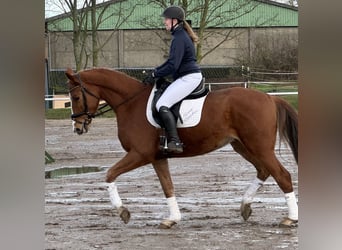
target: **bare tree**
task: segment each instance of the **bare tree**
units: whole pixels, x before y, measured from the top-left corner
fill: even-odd
[[[58,1],[54,0],[45,0],[45,17],[48,18],[52,16],[54,16],[58,15],[62,13],[64,13],[64,9],[60,5]]]
[[[265,33],[261,33],[256,36],[252,42],[251,47],[249,52],[249,48],[240,48],[241,53],[235,58],[235,63],[238,65],[244,65],[253,68],[263,69],[265,70],[284,71],[289,72],[298,70],[298,37],[297,33],[289,34],[279,34],[270,36]]]
[[[115,32],[126,22],[133,13],[136,7],[140,5],[140,1],[134,1],[134,3],[131,1],[109,1],[99,9],[96,5],[96,0],[90,0],[89,7],[91,11],[91,23],[92,31],[91,29],[92,37],[92,53],[93,65],[94,67],[98,66],[98,60],[99,54],[103,48],[108,42],[112,37]],[[113,25],[113,32],[102,42],[99,41],[98,30],[100,25],[108,19],[114,17],[112,16],[116,17],[116,21]],[[107,10],[111,2],[117,2],[112,7],[113,11],[109,15]]]
[[[86,67],[88,57],[86,57],[86,43],[88,35],[88,20],[87,1],[82,1],[82,3],[77,0],[58,0],[56,1],[52,1],[51,5],[53,5],[63,11],[65,15],[69,18],[72,23],[72,36],[71,36],[73,47],[73,51],[76,68],[77,71],[81,69]],[[55,21],[51,21],[50,23],[55,29],[60,30],[59,23],[59,18]]]
[[[292,6],[298,7],[298,0],[288,0],[288,4]]]
[[[77,71],[88,66],[89,58],[92,58],[92,66],[94,67],[98,66],[99,60],[99,54],[103,48],[110,40],[119,27],[131,16],[135,9],[139,4],[140,1],[133,1],[135,2],[124,0],[104,1],[100,7],[96,2],[96,0],[58,0],[58,5],[64,12],[71,21],[73,26],[73,32],[72,37],[74,56]],[[111,18],[116,21],[113,24],[112,31],[105,40],[100,41],[98,33],[98,30],[101,24]],[[108,12],[108,8],[112,2],[115,2],[111,13]],[[91,46],[87,47],[89,36],[91,40],[90,39]],[[51,23],[58,29],[58,23],[55,24]],[[126,1],[127,5],[123,5]]]
[[[151,3],[161,7],[161,9],[165,8],[171,5],[177,5],[182,6],[186,13],[186,16],[195,16],[199,19],[191,21],[198,27],[197,31],[199,39],[196,50],[197,55],[196,56],[199,63],[208,55],[225,42],[238,36],[239,34],[230,29],[210,29],[208,28],[223,27],[226,23],[230,23],[233,27],[237,24],[233,22],[242,16],[246,15],[255,9],[259,3],[257,1],[247,0],[231,0],[228,8],[227,5],[227,1],[223,0],[200,0],[196,1],[190,0],[151,0]],[[210,48],[204,47],[208,39],[215,36],[215,43]],[[150,27],[153,27],[153,23],[149,22],[147,17],[142,21]],[[154,24],[154,26],[160,26],[155,24]],[[255,24],[256,26],[261,24]],[[204,48],[206,49],[204,53]]]
[[[82,9],[78,9],[77,6],[77,0],[64,0],[64,1],[67,5],[70,11],[70,18],[72,22],[73,26],[73,39],[72,37],[74,51],[74,55],[76,66],[76,70],[80,70],[83,60],[85,50],[87,35],[87,31],[88,15],[87,11],[84,11],[86,5],[86,1],[85,1]],[[63,0],[59,0],[60,2]]]
[[[191,13],[191,12],[200,14],[200,22],[198,31],[199,41],[197,48],[197,59],[199,62],[225,42],[234,38],[240,34],[238,33],[233,33],[233,29],[219,29],[221,30],[207,29],[210,27],[221,27],[227,23],[231,23],[232,28],[237,25],[234,21],[243,16],[251,12],[256,8],[258,4],[256,1],[246,0],[237,0],[231,1],[229,8],[223,8],[227,1],[223,0],[201,0],[202,4],[188,12]],[[215,36],[217,40],[215,44],[209,49],[205,52],[203,52],[203,47],[205,42],[212,36]]]

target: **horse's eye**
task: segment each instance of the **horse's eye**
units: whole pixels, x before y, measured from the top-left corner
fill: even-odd
[[[77,96],[73,96],[75,97],[72,97],[73,102],[74,101],[78,101],[80,98]]]

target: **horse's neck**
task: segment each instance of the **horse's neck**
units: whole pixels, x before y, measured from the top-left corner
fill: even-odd
[[[137,80],[125,74],[116,71],[104,69],[96,69],[92,71],[86,71],[83,73],[85,80],[92,84],[99,86],[101,90],[100,96],[103,99],[113,107],[114,106],[128,98],[138,91],[143,88],[143,85]]]

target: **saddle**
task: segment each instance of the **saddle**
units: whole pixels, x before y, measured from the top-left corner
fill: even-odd
[[[170,110],[173,114],[175,117],[176,121],[179,120],[183,125],[183,120],[180,113],[180,108],[183,101],[183,100],[192,99],[196,99],[204,96],[208,94],[209,90],[209,89],[205,87],[205,78],[202,78],[201,82],[200,83],[192,93],[191,93],[182,100],[175,104],[170,108]],[[172,82],[168,81],[164,78],[159,78],[156,82],[156,88],[152,102],[151,108],[152,110],[152,115],[156,122],[162,127],[163,127],[158,112],[156,108],[156,104],[159,99],[163,93],[171,83]]]

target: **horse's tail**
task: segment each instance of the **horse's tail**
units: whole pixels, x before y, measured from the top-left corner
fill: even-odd
[[[274,100],[276,104],[277,110],[277,118],[278,128],[280,139],[281,140],[285,139],[289,145],[291,149],[295,159],[298,165],[298,115],[294,108],[288,103],[282,99],[277,97],[273,97]]]

